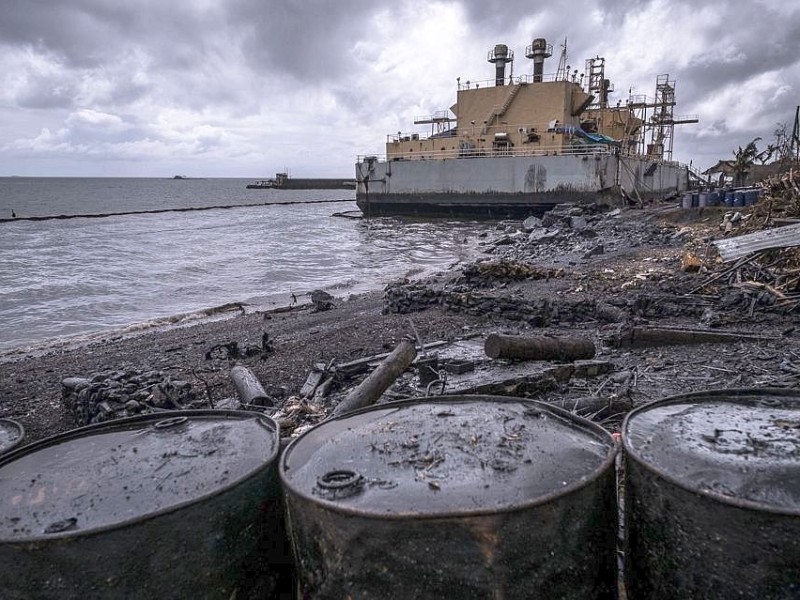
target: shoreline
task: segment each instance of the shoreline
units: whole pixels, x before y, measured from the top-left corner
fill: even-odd
[[[684,271],[686,256],[704,256],[709,241],[718,235],[718,211],[674,211],[657,205],[651,209],[550,217],[558,223],[519,235],[507,231],[483,246],[481,259],[449,269],[441,276],[395,281],[392,286],[336,299],[331,310],[315,312],[310,305],[240,313],[236,308],[227,318],[139,331],[126,335],[105,335],[80,345],[50,345],[0,363],[0,416],[21,422],[26,431],[26,444],[76,427],[62,400],[62,380],[69,377],[88,378],[110,372],[153,371],[190,384],[209,408],[238,397],[230,372],[237,363],[249,368],[278,407],[298,396],[310,372],[322,364],[344,364],[389,352],[404,338],[414,335],[423,343],[477,338],[496,332],[518,335],[585,336],[596,344],[598,360],[605,365],[603,380],[589,378],[552,382],[523,394],[536,399],[571,401],[602,391],[605,397],[627,398],[632,407],[674,394],[716,388],[797,386],[797,373],[783,369],[774,356],[794,356],[796,314],[766,302],[761,288],[747,290],[718,280],[702,294],[693,296],[691,290],[703,288],[717,267],[712,259],[706,271]],[[659,346],[621,349],[608,342],[627,327],[652,325],[741,334],[756,330],[770,341]],[[481,355],[481,376],[502,383],[504,361],[488,361]],[[412,397],[422,395],[413,372],[407,372],[398,391]],[[239,356],[216,355],[212,350],[235,342],[239,349],[257,349]],[[619,426],[613,419],[606,426]]]
[[[30,342],[4,348],[0,346],[0,365],[22,358],[44,354],[54,350],[73,350],[94,344],[136,336],[205,324],[251,314],[273,314],[313,308],[313,303],[301,301],[312,291],[296,293],[297,304],[283,304],[267,299],[263,302],[246,302],[234,301],[215,306],[203,308],[192,311],[154,317],[143,321],[80,333],[38,339]],[[375,281],[371,284],[352,284],[351,279],[329,285],[325,291],[329,291],[339,304],[352,298],[369,295],[381,292],[391,281]],[[418,280],[435,277],[442,269],[451,270],[460,265],[460,260],[445,266],[409,269],[401,279]],[[339,296],[335,292],[348,288],[354,290]],[[283,295],[293,297],[292,292],[287,290]]]
[[[224,321],[247,313],[245,307],[251,305],[241,302],[233,302],[222,305],[163,317],[156,317],[152,319],[120,327],[116,326],[94,331],[40,339],[27,344],[0,349],[0,364],[30,357],[46,354],[52,351],[72,351],[99,343],[104,343],[142,335],[219,321]],[[270,309],[250,311],[261,313],[285,312],[294,308],[290,304]],[[296,308],[309,308],[311,304],[296,305]]]
[[[0,416],[18,421],[26,430],[25,444],[75,428],[75,423],[61,402],[61,380],[70,377],[90,377],[97,372],[134,370],[163,372],[173,378],[189,382],[202,395],[210,394],[212,404],[237,395],[230,377],[230,368],[239,362],[251,368],[271,396],[286,399],[298,391],[316,362],[335,360],[342,362],[391,350],[403,337],[410,334],[409,315],[382,315],[383,294],[381,290],[351,296],[344,300],[336,300],[333,309],[316,313],[307,305],[277,312],[258,312],[233,315],[229,318],[145,331],[125,336],[107,336],[81,344],[48,346],[40,351],[24,353],[0,364]],[[453,335],[469,322],[476,326],[480,319],[447,314],[435,310],[411,317],[420,335],[427,341]],[[246,347],[260,344],[266,332],[275,350],[262,360],[257,357],[240,359],[206,358],[212,347],[230,342]]]

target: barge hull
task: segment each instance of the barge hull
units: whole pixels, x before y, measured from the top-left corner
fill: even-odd
[[[677,163],[606,153],[533,156],[454,158],[439,160],[405,160],[387,161],[367,160],[357,163],[357,203],[365,215],[477,216],[495,218],[505,218],[541,214],[557,204],[566,202],[585,203],[598,201],[610,193],[615,200],[622,198],[622,191],[633,199],[662,198],[685,191],[688,185],[688,168]]]
[[[548,194],[466,193],[445,193],[373,194],[358,194],[356,200],[359,208],[365,216],[467,217],[499,219],[523,218],[533,215],[540,216],[560,203],[577,201],[589,203],[598,199],[600,195],[594,192],[561,192]]]

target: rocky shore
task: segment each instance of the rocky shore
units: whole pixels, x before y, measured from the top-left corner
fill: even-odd
[[[0,417],[15,419],[26,428],[26,443],[101,419],[179,408],[238,408],[242,405],[230,376],[233,365],[245,365],[261,382],[269,402],[245,408],[296,414],[298,405],[323,417],[363,375],[373,357],[381,357],[406,337],[439,348],[420,353],[429,358],[457,343],[475,350],[490,333],[585,337],[597,348],[592,369],[557,364],[490,359],[476,350],[452,364],[468,365],[470,384],[454,370],[442,384],[444,393],[463,391],[518,394],[569,406],[615,430],[628,408],[677,393],[714,388],[795,387],[800,377],[800,355],[796,331],[800,291],[789,275],[796,266],[795,249],[771,250],[735,268],[717,258],[712,241],[737,234],[725,209],[681,209],[667,204],[644,208],[560,207],[545,219],[505,224],[495,237],[483,240],[484,258],[425,280],[391,282],[384,291],[333,301],[333,306],[301,305],[270,312],[248,312],[223,320],[129,335],[112,335],[88,344],[52,346],[43,351],[5,356],[0,363]],[[411,368],[380,400],[425,395],[429,390],[418,366]],[[310,396],[305,386],[314,372],[327,376],[326,393]],[[751,216],[764,207],[738,208],[742,232],[753,230]],[[639,336],[666,329],[685,332],[651,335],[645,344],[629,343],[635,330]],[[688,332],[723,332],[730,335],[714,341]],[[357,364],[366,366],[359,372],[336,369],[336,365]]]

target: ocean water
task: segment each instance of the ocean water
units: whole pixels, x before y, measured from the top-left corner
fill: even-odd
[[[207,316],[207,309],[235,302],[245,303],[249,311],[289,305],[293,293],[303,302],[303,294],[321,288],[339,297],[380,288],[393,279],[442,269],[474,255],[478,235],[495,228],[496,224],[480,222],[398,220],[389,218],[355,220],[331,216],[337,212],[357,210],[354,190],[248,190],[243,179],[27,178],[0,178],[0,321],[0,353],[76,337],[145,328]],[[74,215],[129,213],[167,209],[171,212],[88,218]],[[24,218],[54,215],[74,217],[32,221]],[[225,206],[194,211],[170,210]]]

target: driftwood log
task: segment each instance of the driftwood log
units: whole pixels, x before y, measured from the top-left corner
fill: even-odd
[[[574,337],[566,338],[544,337],[528,337],[505,335],[493,333],[488,336],[484,345],[485,354],[492,358],[532,360],[555,360],[568,361],[593,358],[595,354],[595,347],[593,341],[583,338]]]
[[[376,402],[380,397],[411,364],[416,357],[417,353],[414,343],[404,338],[395,348],[364,381],[355,388],[332,412],[332,416],[338,416],[354,410],[368,406]]]
[[[231,377],[242,404],[248,404],[260,406],[273,406],[273,399],[266,393],[258,379],[248,368],[241,365],[235,365],[231,371]]]
[[[707,343],[733,343],[743,341],[766,341],[770,339],[756,334],[751,334],[732,332],[685,329],[634,327],[624,331],[610,340],[612,344],[622,348],[638,348],[671,345],[691,345]]]

